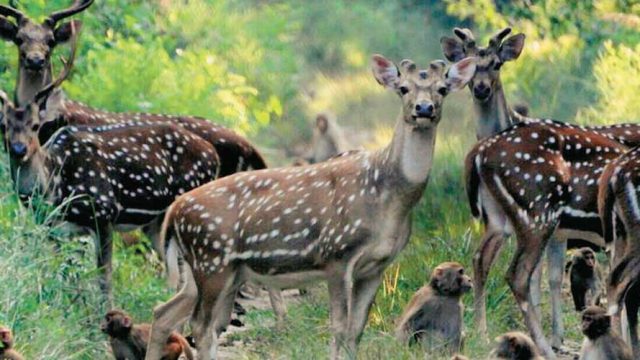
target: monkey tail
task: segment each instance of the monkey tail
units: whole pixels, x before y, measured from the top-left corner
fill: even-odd
[[[611,244],[615,239],[615,217],[614,213],[615,195],[612,182],[612,177],[605,175],[600,180],[604,183],[599,187],[598,202],[598,206],[602,225],[603,237],[606,244]]]
[[[480,217],[482,209],[479,200],[479,188],[481,180],[479,169],[479,162],[480,156],[475,148],[467,156],[465,160],[465,185],[470,208],[473,217],[478,218]]]

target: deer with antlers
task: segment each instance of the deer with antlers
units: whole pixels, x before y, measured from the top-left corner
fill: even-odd
[[[177,196],[216,178],[219,167],[219,159],[215,149],[210,143],[178,126],[167,123],[152,124],[135,122],[98,126],[68,126],[60,128],[44,144],[39,141],[39,131],[47,126],[40,116],[47,112],[48,97],[67,77],[72,66],[76,47],[74,43],[71,56],[59,78],[36,94],[33,101],[24,106],[16,107],[4,93],[0,93],[5,117],[6,141],[12,141],[11,149],[15,148],[15,141],[24,142],[26,149],[19,154],[11,150],[11,173],[19,194],[28,196],[40,192],[52,205],[65,207],[63,220],[74,225],[81,232],[94,234],[96,238],[97,263],[101,273],[100,286],[111,303],[111,286],[112,230],[141,227],[157,221]]]
[[[609,305],[609,313],[614,316],[616,325],[619,325],[622,308],[626,308],[626,317],[629,328],[629,336],[635,358],[640,358],[640,343],[638,339],[638,312],[640,305],[638,298],[638,281],[640,277],[640,209],[638,200],[640,189],[640,148],[636,147],[609,164],[605,169],[599,183],[598,207],[603,226],[604,236],[606,243],[621,242],[625,245],[622,256],[613,268],[607,282]]]
[[[484,48],[478,47],[473,33],[468,29],[454,28],[455,37],[442,37],[441,44],[445,57],[451,61],[456,61],[463,57],[474,56],[478,64],[475,74],[469,85],[476,111],[478,127],[476,133],[478,139],[482,139],[505,130],[517,123],[536,120],[521,115],[509,108],[503,90],[500,74],[503,65],[518,58],[522,52],[525,38],[524,33],[510,36],[511,28],[505,28],[490,38],[488,46]],[[562,231],[554,233],[554,239],[548,244],[549,282],[551,291],[553,346],[557,348],[561,347],[564,331],[562,321],[562,304],[561,287],[563,280],[567,236],[578,237],[602,247],[604,243],[599,230],[579,233]],[[640,124],[618,124],[610,126],[581,127],[582,130],[593,132],[627,146],[640,145]],[[486,322],[484,286],[475,285],[476,317],[480,330],[486,333]],[[540,288],[541,270],[539,265],[532,278],[533,285],[531,303],[540,317]],[[497,255],[504,237],[495,237],[489,244],[489,248],[496,248],[489,252]],[[481,272],[486,263],[494,260],[475,257],[474,268],[476,272]],[[477,282],[483,281],[483,277],[476,277]],[[596,217],[595,213],[591,212],[590,217]]]
[[[319,164],[238,174],[217,180],[179,197],[166,214],[161,237],[165,242],[170,279],[181,279],[182,288],[172,299],[155,309],[147,360],[159,359],[163,341],[172,329],[191,317],[191,325],[198,340],[199,360],[216,358],[217,336],[227,324],[238,285],[248,280],[276,288],[295,287],[305,282],[321,279],[328,281],[333,336],[332,358],[340,357],[343,350],[350,356],[355,356],[356,348],[384,270],[407,243],[411,229],[411,210],[421,197],[427,182],[432,162],[437,126],[440,120],[443,100],[448,93],[462,88],[475,72],[473,59],[463,59],[446,71],[444,61],[435,61],[425,70],[419,70],[411,60],[403,60],[398,67],[381,55],[374,55],[372,69],[379,83],[397,93],[402,102],[402,110],[397,122],[391,144],[381,151],[349,153]]]
[[[220,176],[225,176],[242,170],[266,168],[266,163],[256,148],[247,140],[230,129],[217,125],[203,118],[186,116],[173,116],[161,114],[135,113],[113,113],[95,109],[78,102],[67,100],[58,88],[48,98],[47,120],[56,120],[48,125],[49,133],[43,132],[41,136],[45,137],[64,125],[103,125],[129,122],[174,123],[206,140],[216,148],[221,160]],[[0,5],[0,37],[17,45],[19,52],[19,67],[18,78],[14,99],[16,106],[24,106],[31,102],[36,94],[46,85],[51,83],[51,54],[55,47],[69,40],[73,28],[79,29],[82,23],[77,20],[60,24],[62,20],[85,10],[92,4],[94,0],[78,0],[70,8],[53,13],[41,24],[32,21],[23,13],[12,6]],[[17,142],[15,152],[25,151],[26,144]],[[15,23],[8,19],[13,18]]]

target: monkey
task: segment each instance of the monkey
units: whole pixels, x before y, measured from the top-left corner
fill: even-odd
[[[11,330],[5,327],[0,327],[0,345],[1,343],[0,352],[0,360],[24,360],[23,356],[13,349],[13,338]]]
[[[574,304],[575,310],[579,312],[584,310],[587,305],[599,305],[600,298],[602,287],[601,276],[594,250],[588,247],[577,249],[572,258],[570,268],[570,277],[571,291]]]
[[[517,332],[508,332],[496,338],[496,345],[492,353],[492,359],[515,360],[545,360],[540,354],[538,349],[531,338],[524,333],[515,331]]]
[[[631,349],[617,334],[611,331],[611,318],[604,309],[597,306],[589,306],[582,312],[581,329],[585,337],[580,353],[579,360],[632,360],[633,358]]]
[[[312,147],[303,159],[311,163],[316,163],[324,161],[337,155],[344,152],[346,149],[342,131],[335,119],[334,116],[327,112],[324,112],[317,115],[314,128]]]
[[[101,331],[109,336],[110,344],[112,348],[113,354],[116,360],[144,360],[146,353],[151,328],[149,324],[138,324],[134,325],[130,316],[123,311],[114,309],[107,312],[101,325]],[[195,358],[187,341],[183,336],[176,332],[172,332],[166,342],[161,360],[178,360],[183,352],[187,360],[194,360]]]
[[[410,344],[419,343],[433,349],[443,347],[451,353],[460,351],[462,344],[462,321],[463,305],[460,298],[472,289],[471,277],[465,275],[463,266],[455,262],[446,262],[439,265],[433,270],[429,284],[418,290],[408,304],[398,322],[396,329],[396,338],[401,342]]]

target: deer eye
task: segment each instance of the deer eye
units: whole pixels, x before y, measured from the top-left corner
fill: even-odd
[[[448,94],[448,88],[444,86],[441,87],[437,89],[439,90],[437,90],[440,95],[444,96]]]
[[[500,70],[500,69],[503,64],[500,62],[496,62],[493,67],[496,71]]]
[[[402,95],[406,95],[410,90],[409,89],[407,86],[400,86],[399,90]]]
[[[31,130],[34,132],[37,132],[39,128],[39,124],[34,124],[31,126]]]

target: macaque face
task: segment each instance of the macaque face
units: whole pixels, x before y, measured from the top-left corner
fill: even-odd
[[[435,268],[432,276],[431,283],[434,288],[440,295],[449,296],[459,296],[470,291],[473,287],[471,278],[465,274],[464,268],[459,263],[444,263]]]
[[[102,332],[114,337],[126,335],[130,332],[132,325],[132,321],[130,317],[125,313],[121,311],[117,310],[110,310],[105,316],[101,324],[101,330]]]

